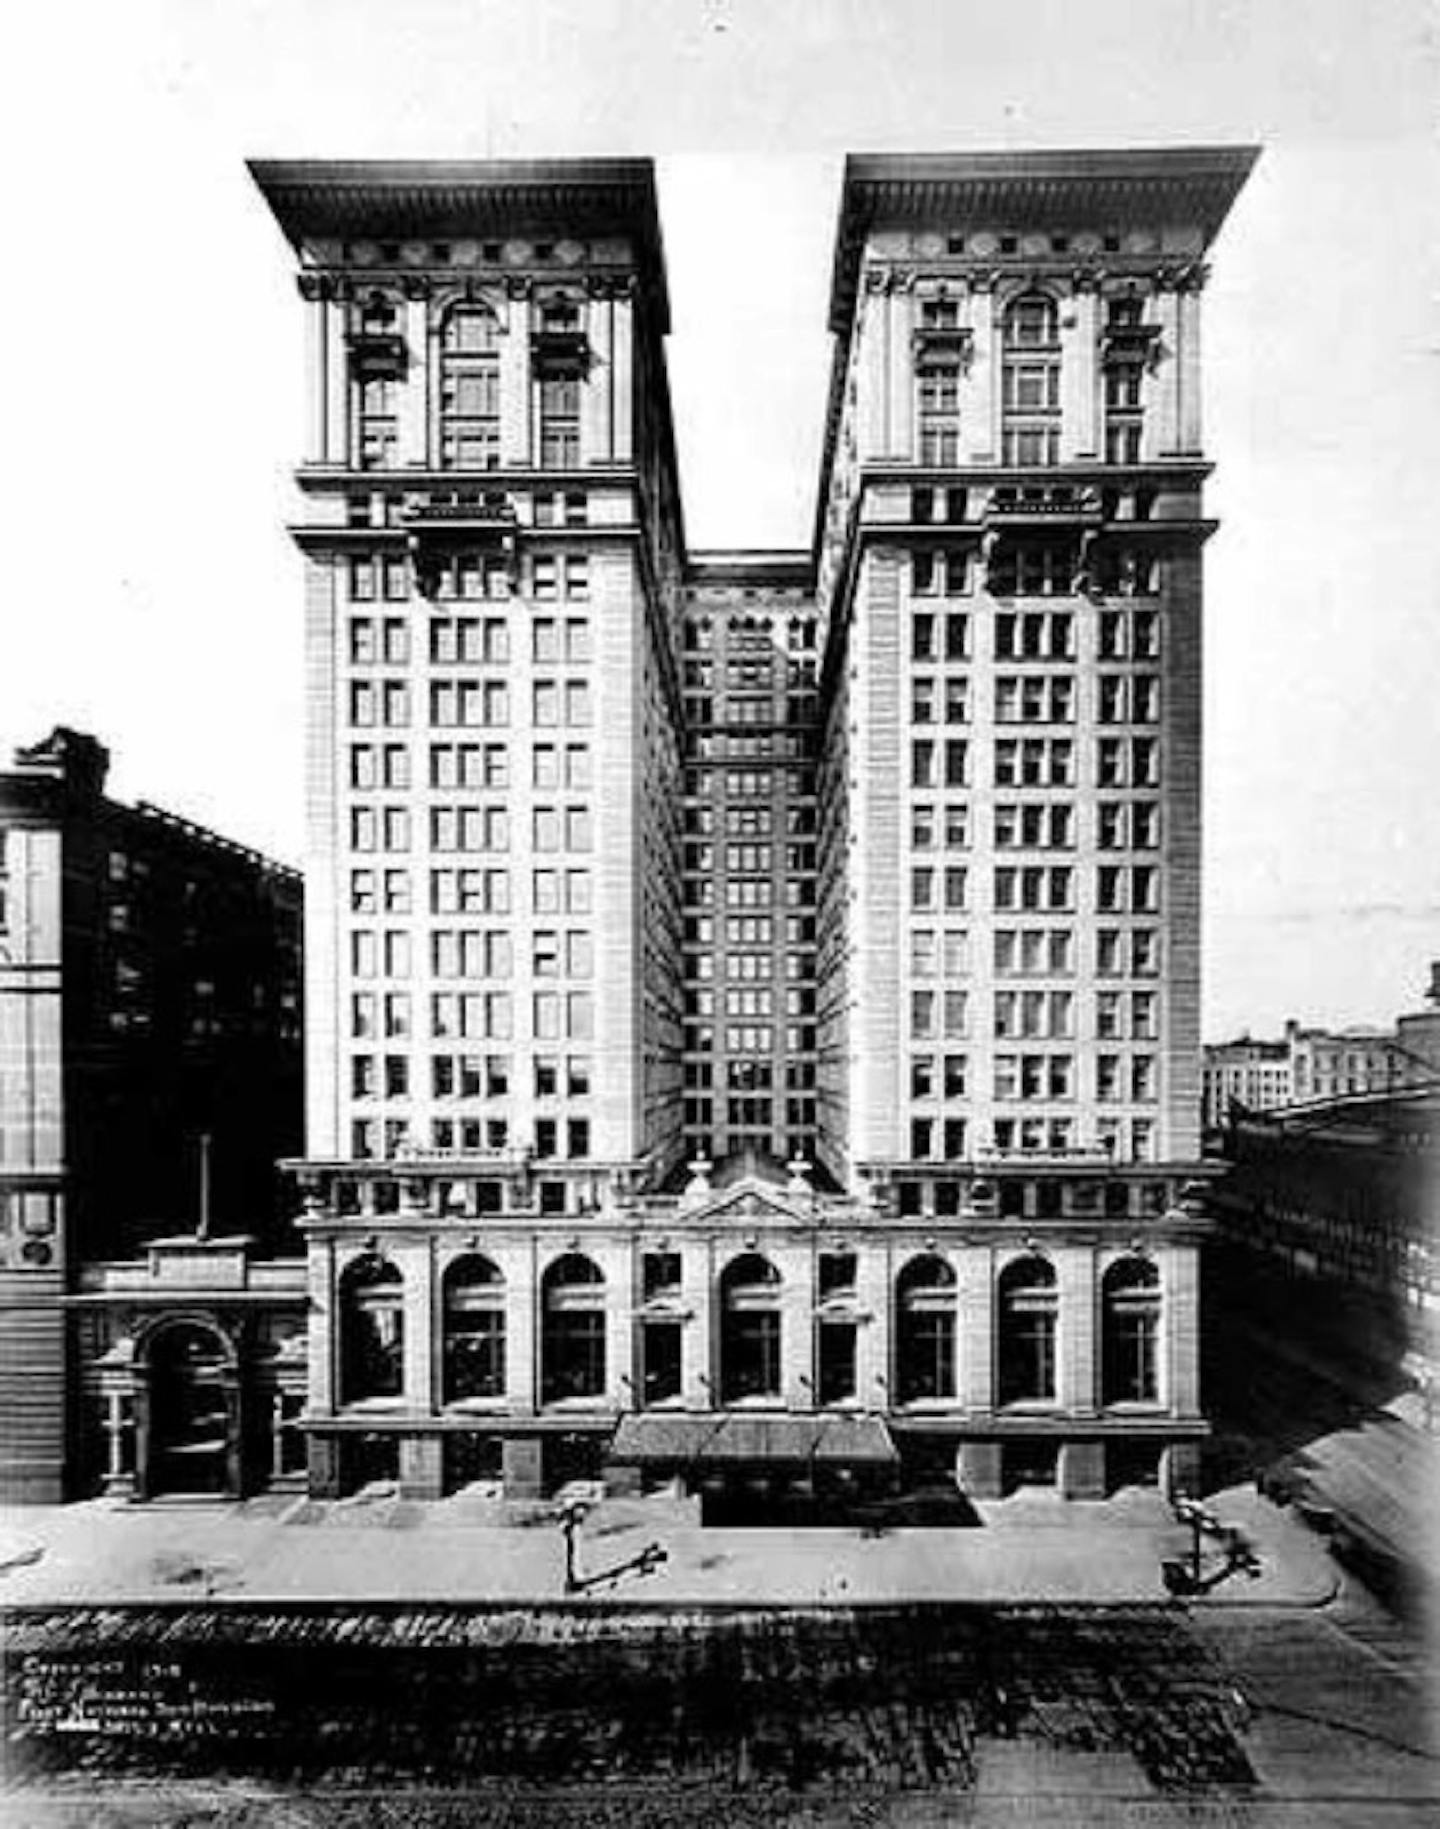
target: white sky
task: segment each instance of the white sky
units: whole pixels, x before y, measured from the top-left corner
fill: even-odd
[[[287,248],[242,167],[245,156],[554,156],[610,152],[657,157],[675,322],[670,357],[691,546],[809,544],[828,356],[824,306],[844,151],[1262,141],[1267,151],[1218,244],[1206,306],[1207,446],[1218,467],[1210,499],[1225,524],[1208,557],[1207,1034],[1273,1029],[1288,1014],[1330,1022],[1382,1019],[1417,1002],[1429,956],[1440,956],[1440,600],[1433,426],[1440,422],[1439,16],[1428,0],[785,0],[56,0],[10,25],[0,110],[9,283],[3,290],[6,588],[0,602],[0,751],[70,721],[112,747],[112,784],[292,859],[301,852],[300,564],[283,531],[302,428],[301,322]]]

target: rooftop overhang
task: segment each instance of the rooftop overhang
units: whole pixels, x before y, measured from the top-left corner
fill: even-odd
[[[938,227],[961,235],[968,229],[1043,229],[1049,232],[1109,231],[1182,226],[1199,231],[1201,252],[1212,241],[1260,153],[1256,146],[1122,150],[853,155],[847,159],[839,212],[831,294],[830,329],[844,334],[852,316],[865,238],[873,228]]]
[[[298,255],[308,240],[405,240],[618,237],[634,242],[642,279],[655,304],[659,331],[669,332],[670,316],[653,162],[647,159],[578,159],[533,161],[248,161],[249,171]]]

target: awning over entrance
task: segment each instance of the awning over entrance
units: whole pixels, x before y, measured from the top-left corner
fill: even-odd
[[[728,1412],[717,1415],[638,1414],[622,1417],[611,1446],[611,1459],[624,1464],[694,1464],[727,1467],[743,1464],[889,1465],[899,1459],[884,1421],[874,1416],[829,1415],[825,1416],[765,1415]]]

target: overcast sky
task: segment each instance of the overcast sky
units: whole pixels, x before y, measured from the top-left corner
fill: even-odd
[[[540,156],[611,152],[656,156],[675,322],[669,350],[691,547],[809,543],[828,358],[824,303],[844,151],[1262,141],[1266,153],[1215,249],[1205,331],[1212,507],[1225,524],[1208,553],[1206,1034],[1273,1029],[1288,1013],[1323,1022],[1382,1020],[1417,1003],[1430,956],[1440,957],[1440,517],[1434,453],[1440,414],[1440,159],[1434,147],[1440,32],[1430,0],[1026,0],[567,0],[56,0],[11,28],[1,120],[7,189],[5,581],[0,669],[0,743],[5,753],[63,720],[98,733],[114,752],[113,784],[291,859],[301,856],[300,563],[283,532],[302,427],[301,323],[288,250],[243,169],[245,156]]]

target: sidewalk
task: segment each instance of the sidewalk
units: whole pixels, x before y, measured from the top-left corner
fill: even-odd
[[[202,1601],[459,1604],[555,1602],[564,1598],[565,1542],[553,1517],[508,1525],[468,1522],[455,1500],[428,1504],[379,1496],[358,1506],[260,1500],[241,1505],[192,1502],[125,1507],[99,1500],[65,1507],[0,1510],[0,1607]],[[664,1500],[602,1500],[576,1534],[577,1571],[586,1579],[627,1562],[652,1543],[666,1552],[659,1568],[586,1589],[597,1599],[637,1604],[814,1605],[913,1602],[1156,1604],[1166,1601],[1160,1561],[1186,1552],[1190,1539],[1157,1495],[1137,1492],[1103,1503],[1067,1503],[1049,1492],[978,1504],[982,1529],[905,1528],[870,1537],[851,1529],[703,1529],[684,1509]],[[1210,1508],[1251,1535],[1264,1564],[1259,1579],[1234,1576],[1196,1606],[1319,1606],[1334,1596],[1337,1576],[1322,1543],[1293,1517],[1261,1500],[1248,1488],[1213,1497]]]

